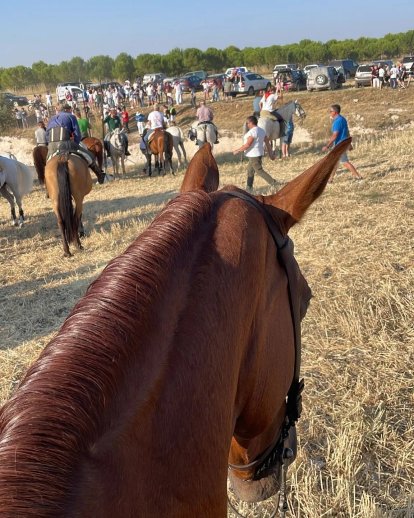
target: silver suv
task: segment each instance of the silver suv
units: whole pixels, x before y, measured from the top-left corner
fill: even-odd
[[[365,65],[359,65],[355,75],[355,87],[366,86],[371,86],[372,84],[372,73],[373,65],[367,64],[363,64]]]
[[[316,66],[318,67],[311,68],[307,76],[307,91],[320,90],[333,90],[342,87],[344,80],[343,75],[338,72],[335,67],[331,66]]]

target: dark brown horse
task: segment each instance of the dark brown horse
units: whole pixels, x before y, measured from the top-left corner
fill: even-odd
[[[162,129],[157,128],[151,136],[151,139],[148,145],[151,153],[146,153],[149,177],[152,175],[152,155],[155,155],[155,167],[158,171],[159,175],[163,169],[165,176],[166,166],[167,163],[173,175],[175,174],[173,168],[172,160],[173,146],[173,139],[172,135]]]
[[[47,146],[37,146],[33,149],[32,153],[34,164],[35,169],[37,173],[38,179],[40,185],[44,185],[45,179],[45,169],[48,151]]]
[[[83,249],[79,238],[84,235],[84,230],[82,221],[83,199],[92,190],[92,181],[88,166],[83,159],[75,155],[61,154],[50,159],[47,163],[45,169],[45,185],[55,213],[61,233],[63,244],[64,254],[67,258],[72,255],[69,249],[69,244],[75,241],[79,249]],[[73,207],[72,198],[76,206]]]
[[[144,233],[120,256],[112,260],[80,300],[57,334],[28,372],[16,392],[0,412],[0,517],[5,518],[97,517],[102,518],[162,517],[177,518],[224,518],[226,514],[226,483],[229,460],[232,467],[232,482],[241,497],[250,500],[265,498],[279,489],[282,454],[273,448],[280,442],[291,409],[285,400],[298,371],[299,355],[295,353],[300,319],[305,312],[311,294],[293,257],[287,233],[322,192],[340,156],[350,143],[339,144],[330,154],[274,195],[254,198],[231,186],[210,194],[199,189],[198,170],[193,168],[194,185],[188,180],[187,191],[171,201]],[[209,156],[213,175],[216,167]]]
[[[103,168],[103,145],[102,140],[94,137],[87,137],[82,140],[82,144],[84,144],[88,149],[90,151],[95,155],[99,168],[101,171]]]

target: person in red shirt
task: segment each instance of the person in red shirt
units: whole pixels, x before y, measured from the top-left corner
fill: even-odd
[[[121,117],[123,126],[126,130],[129,134],[129,114],[124,105],[121,113]]]

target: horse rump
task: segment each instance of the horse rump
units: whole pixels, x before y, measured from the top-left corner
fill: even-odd
[[[58,195],[57,206],[59,215],[62,222],[65,238],[68,244],[76,240],[78,228],[78,223],[74,211],[70,186],[68,163],[68,155],[67,154],[59,156],[57,166],[57,173]]]

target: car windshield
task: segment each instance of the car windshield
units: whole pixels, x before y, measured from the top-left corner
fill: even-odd
[[[409,57],[404,57],[402,61],[403,64],[408,63],[414,61],[414,56],[407,56]]]
[[[371,72],[372,69],[371,66],[367,65],[364,65],[359,67],[358,72]]]

